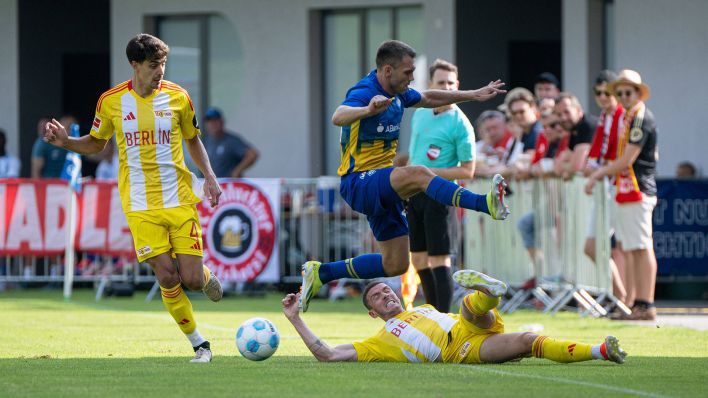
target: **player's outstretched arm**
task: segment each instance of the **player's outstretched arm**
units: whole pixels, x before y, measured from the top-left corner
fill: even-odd
[[[496,80],[491,82],[484,87],[474,90],[438,90],[432,89],[421,92],[421,100],[413,107],[431,108],[435,108],[461,102],[474,101],[482,102],[490,99],[499,94],[506,93],[506,90],[501,89],[505,83],[500,80]]]
[[[299,310],[298,306],[300,293],[296,294],[287,294],[282,301],[284,314],[294,327],[308,348],[318,361],[327,362],[357,361],[357,355],[353,345],[351,344],[340,345],[333,348],[323,342],[312,332],[299,315]]]
[[[107,140],[97,138],[89,134],[78,138],[73,137],[69,137],[65,127],[60,124],[56,119],[53,119],[45,125],[45,129],[43,137],[44,141],[56,146],[84,155],[94,154],[100,152],[106,146]]]
[[[186,146],[192,159],[205,178],[204,189],[204,193],[211,206],[214,207],[218,205],[220,196],[222,192],[211,166],[205,149],[198,135],[190,139],[186,139]]]
[[[340,127],[350,125],[358,120],[378,114],[385,111],[393,101],[395,97],[388,98],[388,97],[377,95],[372,98],[367,106],[359,107],[355,107],[344,105],[340,105],[335,111],[332,117],[332,123]]]

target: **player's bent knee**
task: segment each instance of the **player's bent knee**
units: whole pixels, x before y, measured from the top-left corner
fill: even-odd
[[[527,353],[530,353],[532,349],[533,343],[538,337],[539,336],[535,334],[530,332],[524,332],[519,335],[519,345],[522,350]]]
[[[403,261],[396,259],[387,261],[384,258],[383,265],[386,275],[390,277],[404,274],[408,270],[409,264],[407,260]]]

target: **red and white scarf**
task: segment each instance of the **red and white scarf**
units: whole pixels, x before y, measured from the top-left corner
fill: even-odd
[[[627,169],[617,174],[616,179],[616,200],[618,203],[641,202],[643,197],[632,165],[629,165]],[[625,113],[622,129],[619,139],[619,143],[617,157],[618,159],[622,157],[625,151],[629,141],[631,131],[638,128],[641,129],[646,108],[644,103],[641,101]]]
[[[609,135],[605,134],[607,114],[603,111],[600,116],[600,120],[595,132],[590,151],[588,155],[588,161],[595,161],[599,164],[604,160],[614,160],[617,156],[617,148],[618,130],[620,122],[620,119],[624,110],[621,105],[618,104],[614,111],[610,128]],[[608,144],[605,146],[605,142]],[[603,153],[603,149],[606,151]]]

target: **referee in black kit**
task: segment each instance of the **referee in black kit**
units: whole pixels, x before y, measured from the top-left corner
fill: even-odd
[[[454,208],[438,203],[424,194],[418,194],[410,198],[407,210],[409,229],[411,260],[420,277],[426,302],[434,306],[439,312],[446,313],[450,311],[453,294],[453,286],[451,268],[451,249],[456,240],[458,225]],[[449,180],[470,179],[474,175],[475,137],[473,128],[466,116],[455,104],[438,108],[430,109],[419,108],[414,114],[412,121],[412,132],[409,153],[411,164],[428,166],[436,175]],[[457,90],[459,85],[456,66],[446,61],[438,59],[429,67],[429,89]]]

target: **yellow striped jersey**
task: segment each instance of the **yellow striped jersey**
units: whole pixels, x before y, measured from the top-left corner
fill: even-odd
[[[177,84],[167,81],[162,81],[161,86],[146,98],[141,97],[133,90],[131,80],[118,85],[102,94],[97,103],[95,116],[90,133],[94,137],[106,140],[110,139],[115,131],[119,160],[118,182],[122,205],[125,212],[151,210],[176,207],[200,202],[194,188],[198,185],[196,178],[185,166],[182,142],[183,138],[190,139],[200,134],[194,109],[190,98],[186,91]]]
[[[350,125],[342,127],[340,137],[341,164],[338,170],[338,175],[343,176],[350,173],[383,168],[392,166],[397,147],[403,113],[405,108],[413,106],[421,100],[421,93],[409,87],[404,93],[395,95],[395,99],[385,111],[379,114],[355,121]],[[370,101],[374,96],[381,95],[389,98],[393,97],[383,89],[377,79],[376,70],[373,70],[348,91],[342,105],[354,107],[361,107],[368,106]]]
[[[363,362],[409,362],[413,363],[426,362],[442,362],[443,354],[448,342],[448,335],[453,327],[459,320],[459,315],[439,312],[432,306],[426,304],[401,313],[387,321],[382,329],[375,335],[363,341],[352,343],[357,353],[357,360]]]

